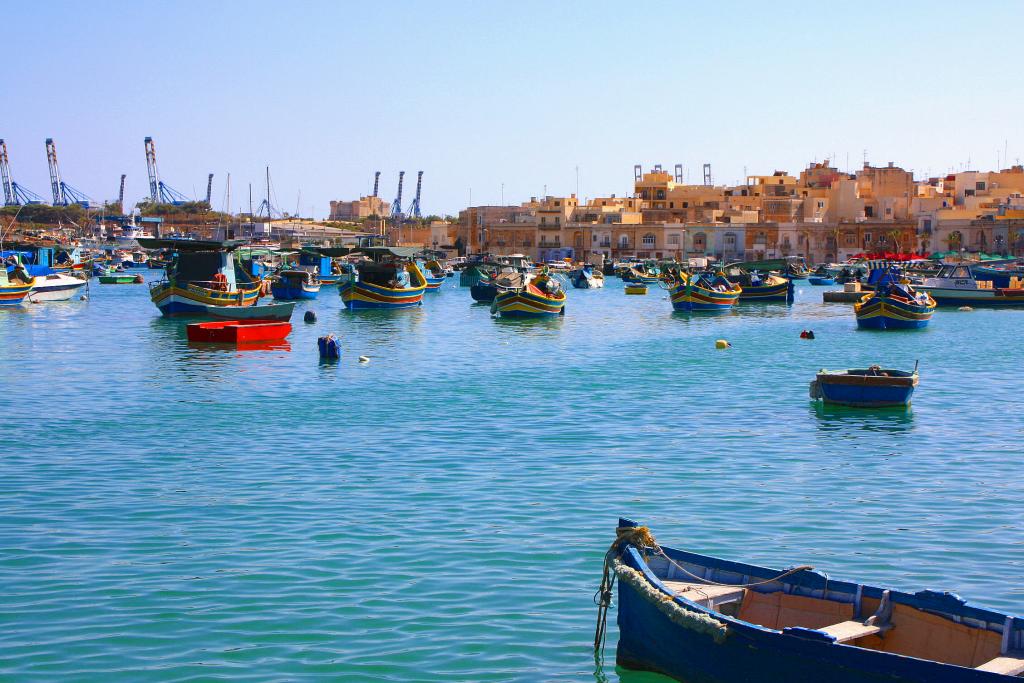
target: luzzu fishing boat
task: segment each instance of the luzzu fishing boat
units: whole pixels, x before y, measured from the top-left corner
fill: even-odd
[[[591,264],[585,264],[569,272],[570,280],[574,288],[584,289],[604,288],[604,275]]]
[[[646,295],[648,291],[648,285],[641,283],[627,283],[624,287],[625,294],[630,295]]]
[[[421,306],[427,283],[425,277],[413,260],[418,250],[407,247],[364,247],[358,251],[371,259],[356,264],[354,279],[339,284],[339,293],[345,306],[350,310],[365,309],[397,309]]]
[[[792,280],[770,273],[764,276],[756,271],[750,272],[735,265],[725,267],[724,273],[727,280],[741,287],[739,302],[780,302],[793,303],[795,286]]]
[[[244,243],[240,241],[214,241],[138,238],[139,243],[146,249],[172,249],[178,254],[167,270],[165,279],[150,284],[150,298],[165,316],[207,314],[207,306],[251,306],[256,304],[262,292],[261,283],[252,279],[232,256],[232,252]]]
[[[0,306],[15,306],[23,304],[32,290],[35,278],[31,278],[26,282],[19,277],[11,278],[6,268],[0,268]]]
[[[440,289],[447,276],[446,270],[437,259],[432,259],[425,263],[422,270],[428,291],[436,291]]]
[[[854,304],[854,309],[858,327],[883,330],[890,329],[912,329],[927,327],[936,307],[936,303],[931,296],[923,292],[917,292],[908,284],[900,282],[898,272],[890,269],[878,281],[874,292],[867,294]]]
[[[338,284],[343,277],[343,269],[333,260],[332,255],[345,255],[350,250],[343,248],[317,248],[305,247],[299,253],[299,259],[297,269],[312,273],[322,286],[329,286]]]
[[[656,267],[649,267],[642,265],[628,268],[622,271],[620,277],[624,282],[631,283],[656,284],[662,279],[663,275]]]
[[[531,279],[522,273],[518,279],[509,277],[508,284],[498,283],[498,290],[491,307],[491,312],[501,317],[543,318],[564,315],[566,295],[558,281],[546,271]]]
[[[977,683],[1015,680],[1024,670],[1024,619],[970,605],[954,593],[926,590],[910,593],[839,580],[804,565],[782,571],[660,546],[647,529],[630,520],[620,518],[615,541],[606,556],[595,648],[603,645],[605,617],[616,579],[618,583],[617,621],[619,630],[616,663],[624,668],[662,673],[679,681],[713,683],[748,681],[799,683]]]
[[[742,287],[729,281],[722,275],[712,275],[705,273],[689,273],[680,271],[670,276],[669,285],[670,299],[674,310],[687,312],[696,311],[724,312],[732,309],[742,293]]]

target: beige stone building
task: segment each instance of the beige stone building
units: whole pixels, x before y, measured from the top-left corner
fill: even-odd
[[[331,201],[329,220],[347,221],[364,219],[372,216],[385,217],[390,214],[390,203],[374,196],[362,196],[358,200],[348,201]]]

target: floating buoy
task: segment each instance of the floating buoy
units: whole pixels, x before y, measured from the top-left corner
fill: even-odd
[[[815,339],[815,335],[812,329],[807,332],[806,338],[811,340]]]
[[[800,332],[800,337],[801,339],[805,339],[808,338],[808,334],[807,330],[802,330],[801,334]]]
[[[304,321],[307,323],[315,323],[317,319],[315,312],[311,310],[307,310],[304,314]]]
[[[86,301],[88,300],[88,296],[84,294],[80,296],[80,300],[82,301]]]
[[[369,363],[370,359],[368,356],[362,355],[358,358],[359,363]]]
[[[962,312],[969,312],[973,311],[973,308],[969,306],[960,306],[958,310]]]
[[[321,359],[335,360],[340,358],[341,353],[340,342],[333,334],[318,338],[318,348]]]
[[[726,349],[731,347],[731,344],[727,340],[721,339],[715,340],[715,349]]]

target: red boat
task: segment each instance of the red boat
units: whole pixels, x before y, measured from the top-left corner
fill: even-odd
[[[187,337],[190,342],[245,344],[279,341],[285,339],[293,328],[289,322],[255,319],[257,320],[229,320],[193,323],[187,326]]]

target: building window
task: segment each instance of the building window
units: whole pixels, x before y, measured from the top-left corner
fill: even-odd
[[[683,208],[687,208],[689,207],[689,203],[687,202],[683,202],[682,205]]]
[[[642,243],[644,247],[653,247],[655,244],[655,234],[647,233],[642,238]]]
[[[620,248],[625,249],[623,248],[628,248],[629,244],[629,236],[624,234],[619,236],[619,244]]]
[[[555,224],[558,225],[560,224],[560,217],[555,216]]]
[[[979,191],[984,191],[986,188],[986,183],[983,181],[978,181],[980,182],[976,182],[976,190]]]
[[[546,221],[546,217],[541,217],[541,225],[546,224],[547,220]]]
[[[824,207],[824,201],[819,200],[817,203],[817,208],[819,209],[823,209]]]
[[[674,233],[667,235],[667,245],[674,245],[678,246],[680,243],[680,238],[679,234]]]
[[[868,232],[864,233],[864,242],[866,245],[870,245],[872,241],[872,234]]]
[[[656,199],[660,200],[664,200],[665,198],[665,191],[663,190],[657,190],[656,193]]]
[[[693,250],[701,252],[705,251],[706,247],[706,234],[701,232],[694,235],[693,240]]]
[[[735,249],[736,243],[736,235],[733,233],[726,233],[724,237],[724,243],[726,247],[731,249]]]

